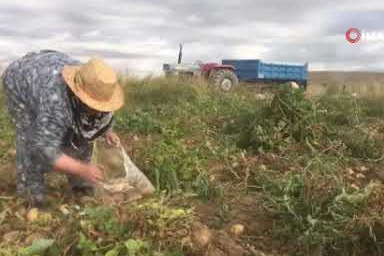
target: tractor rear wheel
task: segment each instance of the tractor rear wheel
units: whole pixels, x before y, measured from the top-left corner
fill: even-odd
[[[214,72],[210,75],[209,82],[218,88],[226,92],[230,91],[232,88],[238,85],[238,79],[236,75],[232,70],[228,69],[220,69],[213,71]]]

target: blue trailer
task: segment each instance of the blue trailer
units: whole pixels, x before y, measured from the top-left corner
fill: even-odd
[[[242,81],[252,83],[283,83],[293,81],[305,89],[307,87],[308,79],[308,64],[300,65],[277,64],[273,63],[265,63],[260,60],[256,59],[247,60],[231,59],[222,60],[222,65],[228,65],[233,66],[236,74],[239,80]]]

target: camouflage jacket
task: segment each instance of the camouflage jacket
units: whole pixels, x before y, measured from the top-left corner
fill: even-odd
[[[78,100],[72,93],[62,77],[61,72],[64,65],[77,65],[81,63],[62,53],[54,51],[43,51],[36,53],[30,53],[10,64],[3,74],[3,83],[8,96],[8,107],[17,109],[19,113],[12,118],[16,126],[16,136],[25,136],[26,146],[28,151],[37,153],[33,155],[34,161],[47,164],[50,170],[54,162],[62,153],[64,148],[71,144],[89,142],[104,133],[110,126],[112,121],[113,113],[100,113],[96,115],[90,116],[82,110],[82,108],[77,104]],[[24,121],[30,119],[30,124]]]

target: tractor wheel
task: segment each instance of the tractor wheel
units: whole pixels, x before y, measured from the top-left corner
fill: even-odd
[[[228,69],[219,69],[215,71],[214,70],[210,77],[210,83],[217,87],[226,92],[230,91],[232,88],[238,85],[238,79],[236,75],[232,70]]]

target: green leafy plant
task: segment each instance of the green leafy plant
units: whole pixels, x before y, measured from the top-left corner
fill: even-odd
[[[274,216],[276,225],[273,231],[276,236],[283,237],[297,245],[306,248],[307,252],[316,251],[321,252],[321,255],[330,255],[336,253],[339,255],[349,255],[355,251],[360,251],[365,249],[359,248],[358,240],[362,243],[368,238],[370,244],[375,244],[375,239],[373,235],[366,237],[364,230],[370,229],[370,224],[355,226],[352,224],[359,219],[364,219],[364,211],[373,193],[378,187],[374,184],[362,189],[353,189],[346,184],[335,174],[326,172],[310,171],[294,173],[287,173],[283,175],[261,172],[255,176],[255,183],[263,192],[266,204],[267,211]]]
[[[85,222],[91,225],[99,231],[111,235],[122,235],[127,232],[126,228],[119,222],[116,215],[116,211],[113,207],[107,206],[100,206],[96,207],[90,207],[86,208],[84,212],[84,216],[86,217]]]
[[[234,123],[226,128],[231,130],[231,126],[236,127],[239,134],[238,145],[243,148],[252,148],[257,151],[261,152],[270,151],[274,151],[293,143],[317,140],[324,136],[326,131],[321,121],[323,111],[319,105],[315,102],[305,98],[302,90],[293,90],[288,87],[281,87],[276,92],[271,102],[261,108],[256,108],[255,110],[246,112],[239,117]]]
[[[27,247],[20,250],[20,255],[23,256],[34,256],[39,255],[43,256],[48,249],[53,246],[53,245],[55,241],[54,239],[41,239],[36,241],[31,244],[33,245]]]
[[[183,141],[173,137],[163,136],[165,137],[159,140],[153,145],[152,144],[146,153],[146,158],[149,160],[146,167],[156,186],[157,190],[162,191],[160,190],[176,191],[180,189],[191,189],[192,183],[203,170],[205,163],[204,157],[201,150],[201,147],[188,148]]]
[[[127,132],[134,132],[140,134],[162,133],[162,129],[160,123],[149,113],[142,110],[137,110],[133,111],[126,111],[120,112],[116,118],[115,125],[116,129]]]

